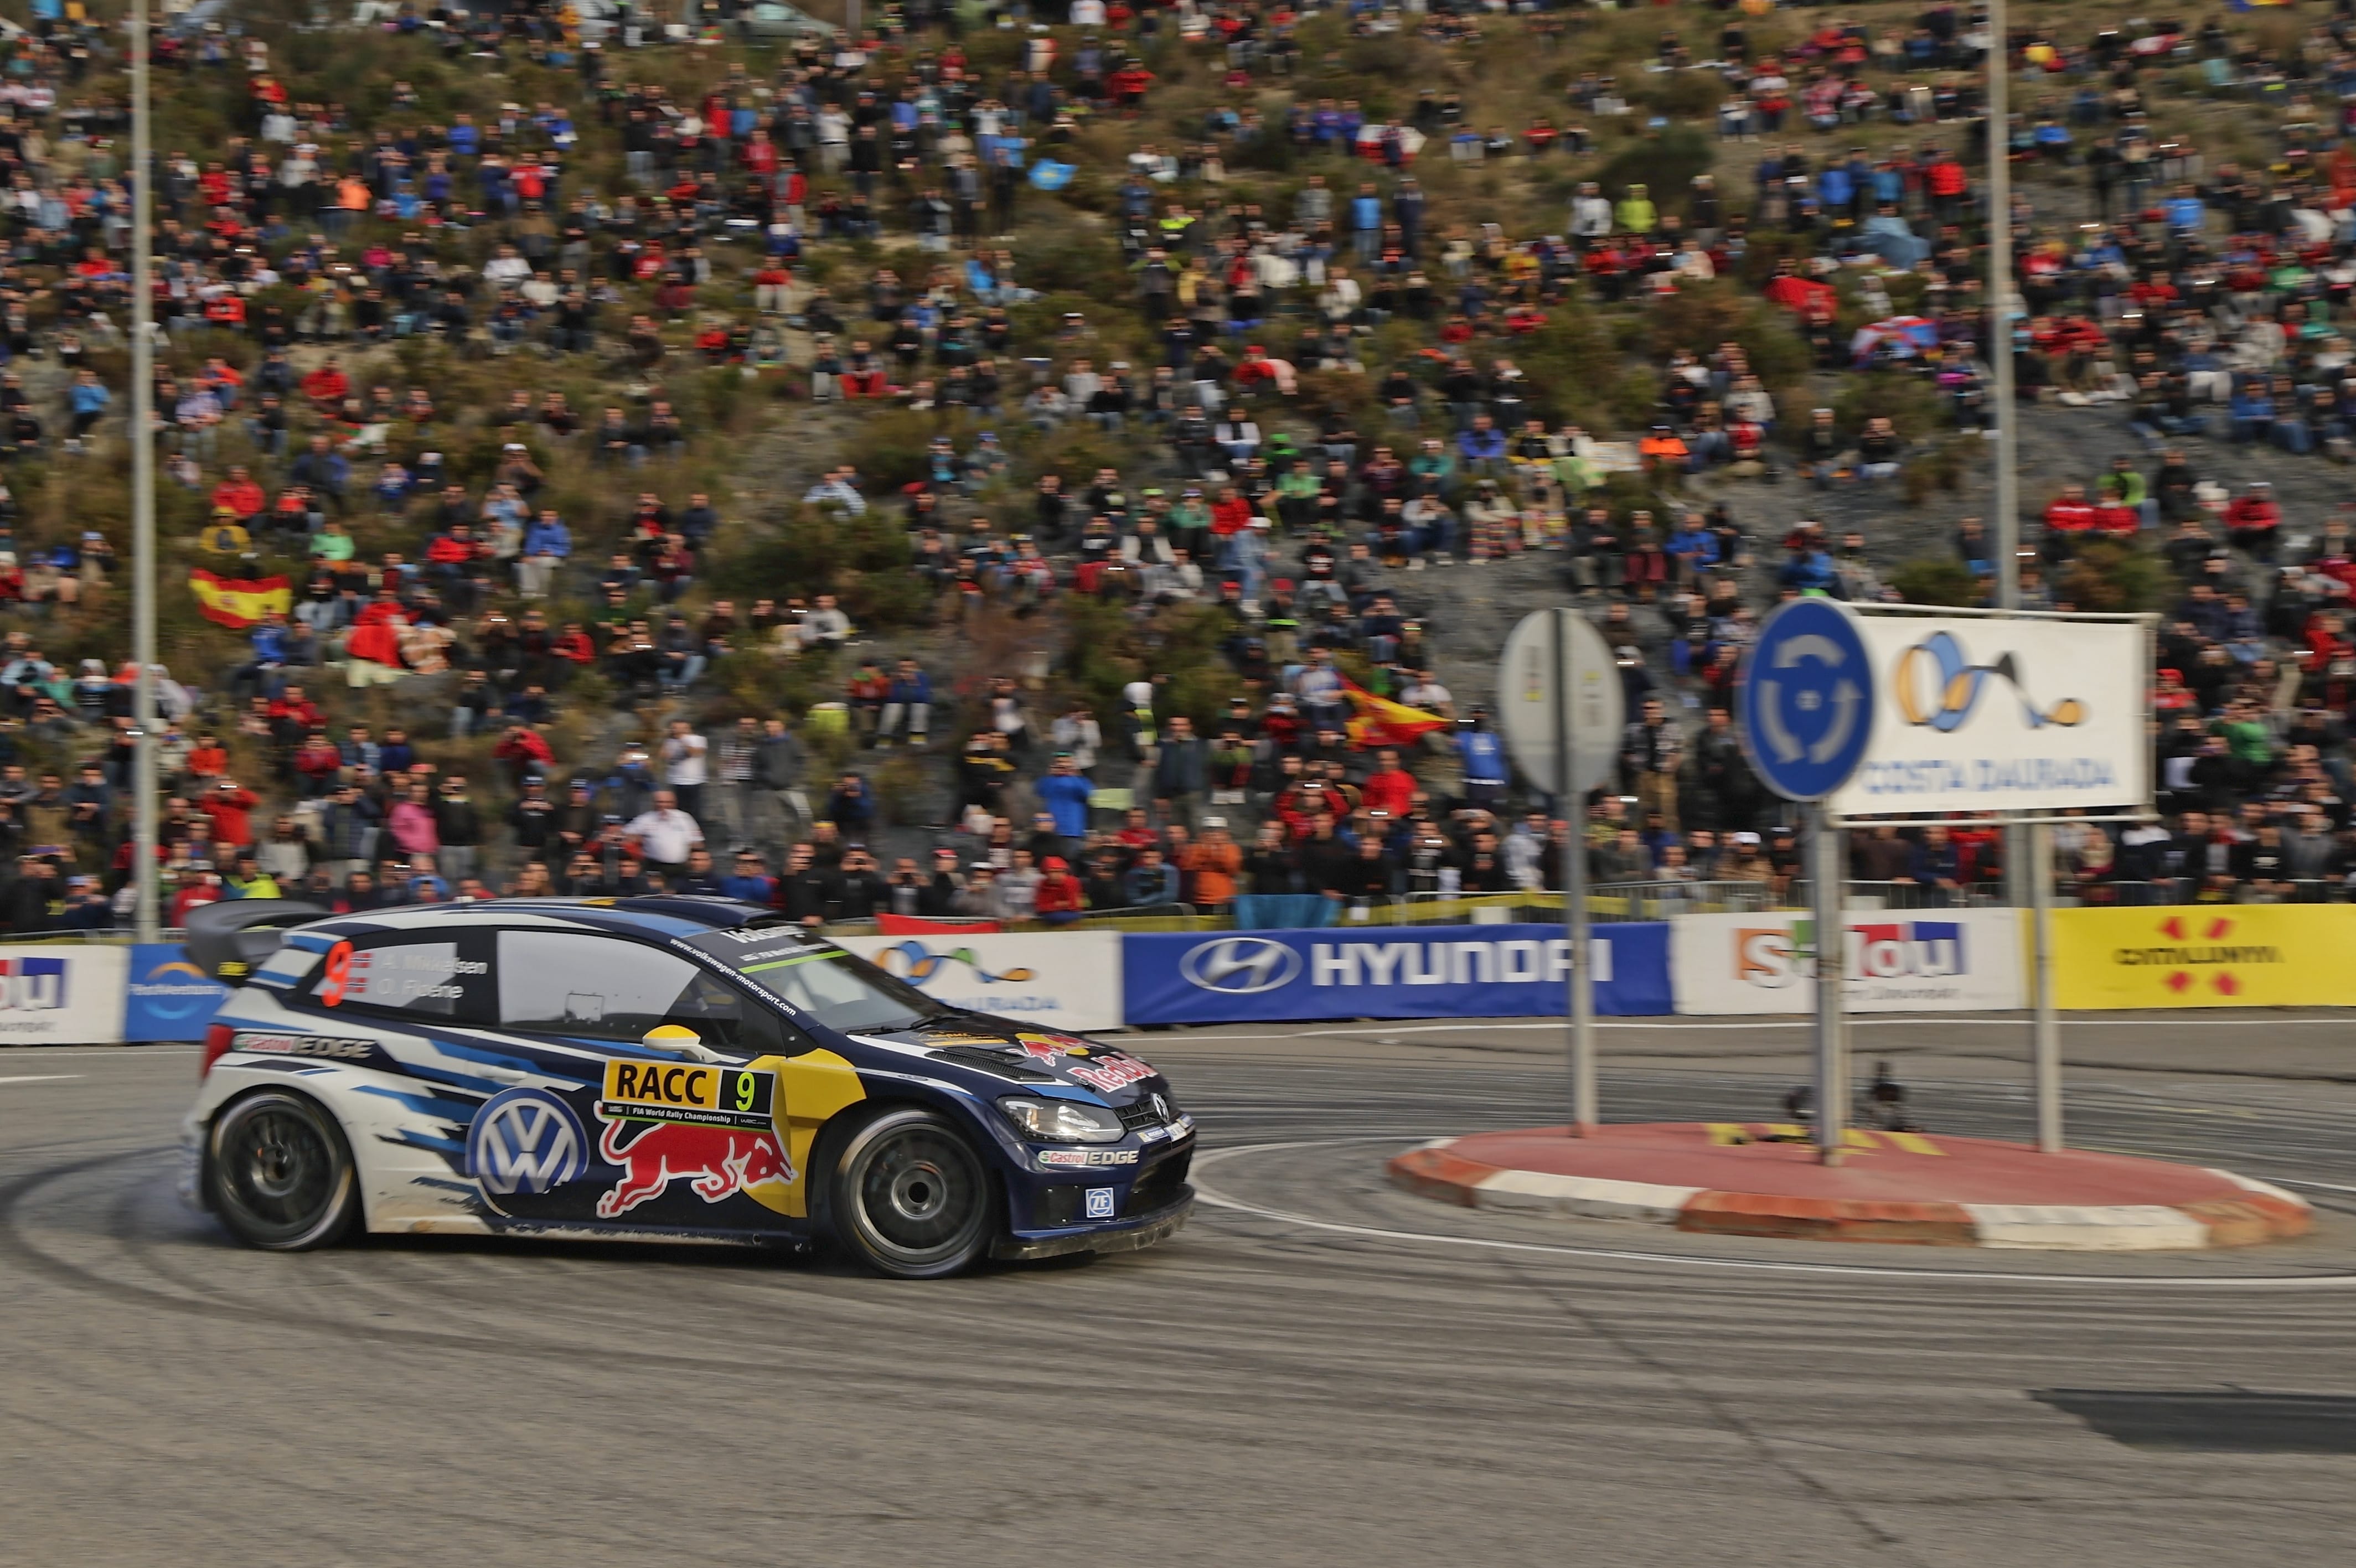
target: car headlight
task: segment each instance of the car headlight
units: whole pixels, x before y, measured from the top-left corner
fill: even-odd
[[[1114,1143],[1125,1136],[1119,1117],[1108,1108],[1064,1100],[1046,1100],[1015,1097],[997,1101],[1000,1109],[1027,1140],[1042,1142],[1066,1143]]]

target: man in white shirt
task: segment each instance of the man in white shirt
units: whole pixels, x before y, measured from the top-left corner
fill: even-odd
[[[691,850],[704,845],[704,836],[695,818],[679,808],[678,795],[665,788],[655,793],[653,806],[626,824],[625,831],[648,869],[664,874],[667,881],[680,875]]]
[[[661,744],[661,755],[665,768],[665,780],[683,811],[692,817],[701,818],[702,792],[708,777],[707,763],[708,742],[686,720],[671,720],[668,735]]]

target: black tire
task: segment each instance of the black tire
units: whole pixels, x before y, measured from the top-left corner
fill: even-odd
[[[824,1140],[830,1153],[816,1173],[821,1179],[819,1211],[824,1231],[841,1252],[873,1272],[896,1278],[937,1278],[962,1272],[984,1256],[1001,1229],[999,1181],[981,1156],[956,1126],[938,1114],[911,1106],[884,1112],[840,1137]]]
[[[359,1183],[348,1145],[337,1123],[316,1101],[298,1093],[267,1090],[232,1103],[215,1117],[208,1139],[207,1184],[209,1205],[235,1236],[251,1246],[272,1251],[305,1251],[334,1244],[350,1232],[361,1214]]]

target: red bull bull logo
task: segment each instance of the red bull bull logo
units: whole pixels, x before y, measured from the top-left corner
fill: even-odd
[[[622,1179],[596,1200],[595,1211],[599,1218],[615,1219],[663,1194],[673,1180],[691,1180],[691,1189],[708,1204],[766,1184],[788,1184],[797,1179],[793,1165],[772,1132],[670,1121],[651,1122],[608,1120],[598,1147],[606,1161],[622,1168]]]

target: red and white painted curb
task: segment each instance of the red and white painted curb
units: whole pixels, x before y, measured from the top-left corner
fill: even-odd
[[[1393,1182],[1414,1192],[1468,1208],[1668,1225],[1685,1232],[1804,1239],[2023,1249],[2117,1252],[2201,1249],[2248,1245],[2303,1235],[2313,1226],[2308,1202],[2285,1189],[2228,1171],[2203,1168],[2240,1191],[2236,1198],[2171,1205],[2034,1205],[1826,1198],[1747,1193],[1502,1168],[1451,1152],[1457,1139],[1440,1139],[1398,1157],[1388,1164]]]

